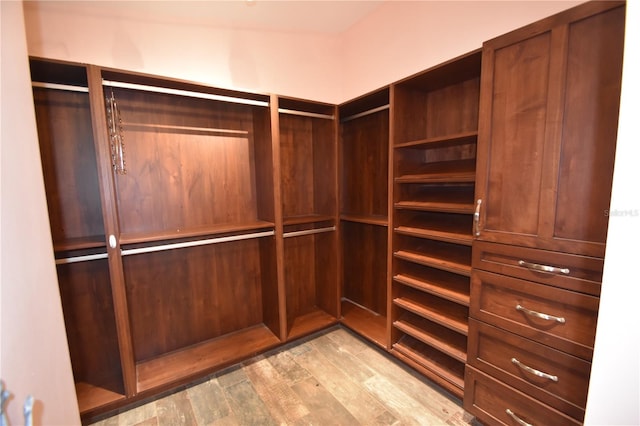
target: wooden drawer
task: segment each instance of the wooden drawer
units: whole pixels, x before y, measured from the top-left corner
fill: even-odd
[[[473,242],[472,264],[473,268],[489,271],[550,285],[557,287],[598,296],[600,295],[603,266],[603,259],[524,247],[478,241]],[[555,267],[563,270],[565,272],[543,272],[536,268]]]
[[[471,299],[470,316],[474,318],[590,361],[592,357],[599,302],[599,298],[558,288],[484,271],[474,270],[471,279]],[[557,320],[540,318],[536,314],[557,317]]]
[[[584,360],[475,320],[470,319],[470,327],[468,351],[468,363],[480,370],[569,415],[579,420],[583,420],[591,367],[591,363]],[[527,370],[526,367],[532,368],[540,372],[555,376],[555,381],[553,378],[541,377]]]
[[[474,415],[485,425],[503,425],[516,426],[520,424],[506,411],[508,410],[523,421],[533,426],[546,425],[562,426],[567,425],[581,425],[582,423],[532,398],[524,393],[502,383],[467,365],[465,372],[465,384],[464,409]]]

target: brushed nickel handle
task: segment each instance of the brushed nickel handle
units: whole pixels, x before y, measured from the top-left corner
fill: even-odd
[[[552,273],[559,273],[567,275],[571,272],[568,268],[563,268],[539,264],[535,263],[527,262],[523,260],[518,260],[518,264],[531,270]]]
[[[482,199],[478,199],[474,215],[474,233],[475,237],[480,236],[480,229],[479,225],[480,219],[480,212],[482,201]]]
[[[507,408],[506,410],[506,414],[507,414],[511,417],[519,424],[522,426],[533,426],[532,424],[528,423],[521,419],[511,410]]]
[[[528,309],[519,304],[517,304],[515,308],[517,310],[526,313],[527,315],[550,321],[555,321],[562,324],[566,322],[564,317],[559,317],[542,313]]]
[[[558,382],[558,378],[556,375],[552,375],[530,367],[524,364],[517,359],[512,357],[511,362],[523,370],[536,376],[541,378],[548,379],[555,382]]]

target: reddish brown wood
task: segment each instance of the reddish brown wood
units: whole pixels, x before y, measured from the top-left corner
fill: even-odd
[[[442,326],[413,314],[405,312],[400,318],[393,323],[394,327],[418,340],[463,363],[467,361],[467,337]]]
[[[470,312],[472,317],[587,360],[592,358],[599,298],[587,295],[488,272],[474,270],[471,280],[471,301]],[[565,319],[563,323],[535,317],[516,309],[518,305],[533,311]]]
[[[593,2],[488,42],[484,46],[483,73],[478,160],[479,177],[476,197],[483,200],[480,239],[594,256],[603,257],[616,135],[621,72],[624,19],[624,7],[615,2]]]
[[[591,363],[565,353],[520,337],[484,323],[471,319],[470,326],[469,364],[478,369],[579,420],[583,421],[591,367]],[[524,365],[557,377],[557,381],[539,377],[521,368],[512,361],[513,357]]]
[[[343,299],[341,308],[342,316],[341,323],[380,347],[386,350],[387,346],[387,318],[361,306],[355,304],[347,299]]]
[[[507,408],[525,422],[532,424],[570,425],[576,426],[582,423],[534,399],[522,392],[508,386],[476,370],[472,367],[467,366],[465,373],[464,409],[473,414],[485,425],[517,425],[516,421],[506,413]]]

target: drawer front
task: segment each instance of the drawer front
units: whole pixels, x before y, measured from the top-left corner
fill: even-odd
[[[591,363],[584,360],[486,324],[470,319],[470,333],[468,351],[468,363],[478,369],[571,416],[579,420],[583,420],[591,367]]]
[[[471,299],[470,316],[477,319],[546,345],[590,361],[592,357],[599,301],[596,297],[483,271],[474,270],[471,279]]]
[[[473,245],[472,262],[473,268],[494,272],[557,287],[598,296],[600,295],[603,266],[603,259],[544,250],[478,241],[474,241]]]
[[[517,418],[533,426],[550,425],[558,426],[571,425],[581,425],[582,423],[544,404],[517,390],[498,381],[467,365],[465,372],[465,385],[464,408],[473,415],[485,425],[499,425],[518,426]]]

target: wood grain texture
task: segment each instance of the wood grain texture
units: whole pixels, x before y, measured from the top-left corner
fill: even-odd
[[[338,326],[251,359],[219,372],[207,380],[176,391],[186,395],[191,405],[195,425],[283,424],[294,425],[314,424],[377,425],[422,424],[415,421],[419,418],[429,424],[471,425],[471,418],[461,409],[460,402],[386,353],[372,347],[352,333]],[[158,410],[159,399],[92,424],[103,426],[122,426],[134,424],[170,424],[171,416],[161,416]],[[172,401],[182,401],[185,397],[174,397]],[[409,414],[405,409],[409,407],[413,410]]]

